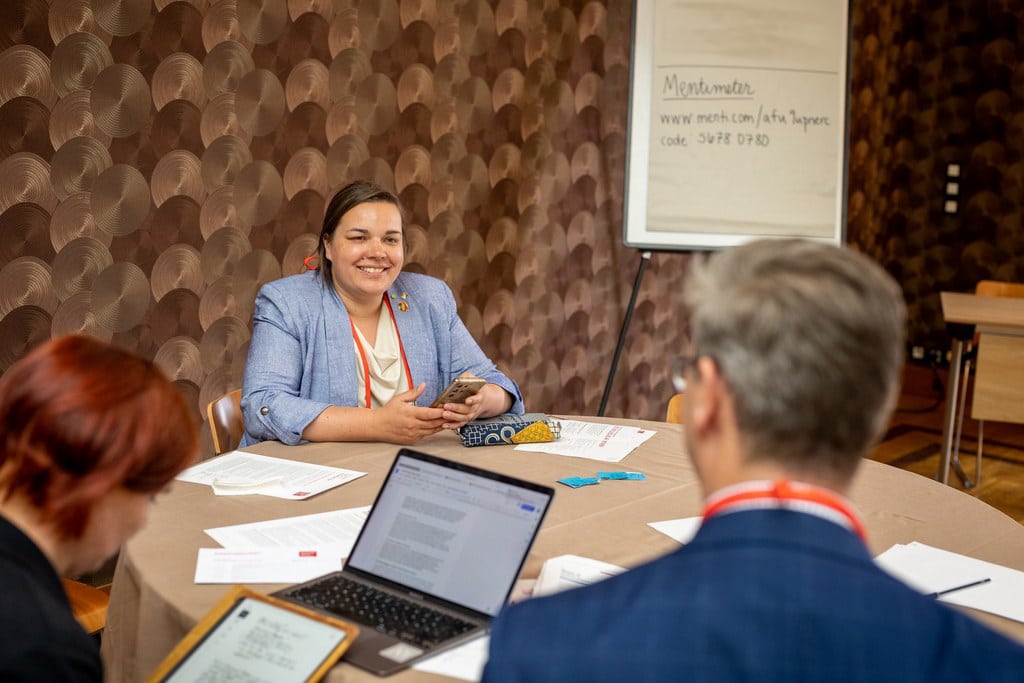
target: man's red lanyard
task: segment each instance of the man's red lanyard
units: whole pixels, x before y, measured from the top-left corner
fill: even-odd
[[[364,373],[365,393],[365,406],[371,409],[372,403],[371,380],[367,356],[356,330],[354,323],[350,316],[350,324],[354,341],[359,353]],[[387,307],[394,327],[396,337],[398,338],[399,347],[404,370],[410,390],[414,389],[413,380],[397,323],[392,307],[385,294],[383,300]]]
[[[720,496],[713,496],[707,501],[703,514],[705,520],[717,514],[754,509],[789,509],[815,515],[847,527],[856,534],[866,543],[866,534],[862,522],[850,506],[839,496],[825,489],[808,484],[780,480],[773,482],[753,482],[736,486],[720,492]]]

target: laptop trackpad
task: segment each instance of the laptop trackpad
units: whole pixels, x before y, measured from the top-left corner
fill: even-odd
[[[385,675],[402,669],[411,661],[423,654],[423,650],[414,646],[399,641],[395,638],[368,628],[364,627],[349,649],[343,654],[343,660],[379,675]]]
[[[357,660],[364,657],[374,657],[379,656],[396,663],[403,663],[424,653],[426,651],[411,644],[405,643],[392,636],[382,633],[363,625],[359,635],[342,657],[343,660]]]
[[[424,653],[424,650],[401,641],[379,651],[378,655],[399,663],[404,663]]]

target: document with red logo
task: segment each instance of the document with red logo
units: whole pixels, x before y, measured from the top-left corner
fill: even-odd
[[[619,462],[637,447],[655,434],[654,430],[628,426],[560,419],[561,431],[559,440],[542,443],[528,443],[517,445],[514,450],[546,453],[564,456],[584,458],[608,462]]]
[[[243,550],[220,548],[199,548],[194,581],[198,584],[226,584],[297,583],[306,581],[340,569],[342,565],[342,557],[339,552],[325,549],[279,548],[249,549]]]

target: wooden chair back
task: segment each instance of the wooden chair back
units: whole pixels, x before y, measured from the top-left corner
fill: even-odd
[[[975,291],[975,295],[980,296],[995,297],[1024,298],[1024,283],[1020,283],[992,280],[981,280],[976,284]],[[976,332],[973,338],[973,345],[977,346],[981,336]]]
[[[1024,283],[1020,283],[990,280],[982,280],[976,284],[975,294],[981,296],[987,296],[1017,298],[1024,298]]]
[[[1009,341],[1000,335],[987,336],[983,349],[981,342],[983,334],[975,333],[974,345],[978,347],[978,361],[975,361],[972,409],[971,417],[979,421],[979,451],[981,447],[982,420],[1017,422],[1024,418],[1024,412],[1021,408],[1019,392],[1007,390],[1020,384],[1009,379],[1017,376],[1020,371],[1021,354],[1016,341]],[[990,280],[982,280],[977,283],[974,293],[978,296],[1012,298],[1024,298],[1024,283]],[[988,368],[982,369],[978,363],[984,355]]]
[[[96,633],[104,628],[106,620],[109,602],[109,595],[104,591],[77,581],[64,578],[62,581],[75,617],[86,632],[91,634]]]
[[[215,455],[219,455],[234,449],[238,446],[244,432],[244,425],[240,406],[241,390],[237,389],[209,403],[207,407],[207,415],[212,437]]]
[[[682,413],[682,395],[677,393],[672,396],[667,407],[665,422],[675,424],[680,424],[683,422]]]

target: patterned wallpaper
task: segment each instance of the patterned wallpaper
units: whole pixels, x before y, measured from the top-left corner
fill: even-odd
[[[354,177],[369,177],[396,189],[410,211],[408,268],[446,279],[456,294],[462,316],[485,351],[522,384],[531,410],[595,414],[639,257],[620,243],[628,82],[628,2],[422,1],[233,0],[182,2],[139,0],[14,0],[0,8],[0,369],[5,369],[30,347],[53,334],[83,332],[112,340],[158,362],[197,408],[241,383],[254,295],[262,282],[299,271],[315,243],[326,196]],[[671,392],[663,360],[683,331],[675,309],[685,255],[657,256],[646,277],[608,414],[659,417]]]
[[[972,291],[979,279],[1024,280],[1024,47],[1024,4],[1018,0],[946,0],[940,3],[871,0],[854,3],[854,32],[851,98],[848,221],[849,240],[885,265],[899,279],[909,306],[910,342],[945,350],[949,343],[942,322],[939,291]],[[944,213],[947,163],[961,166],[959,207],[956,214]]]
[[[453,288],[466,324],[488,354],[521,383],[530,410],[596,414],[640,255],[621,244],[631,2],[624,0],[208,0],[6,0],[0,8],[0,372],[52,334],[81,332],[108,339],[156,360],[202,415],[207,402],[240,385],[255,291],[268,280],[300,271],[316,240],[326,196],[354,177],[372,178],[397,190],[411,214],[407,268],[444,278]],[[1024,201],[1024,113],[1021,109],[1020,11],[1013,2],[948,2],[937,8],[919,2],[855,2],[849,212],[851,241],[889,267],[904,285],[912,310],[912,336],[944,344],[936,307],[940,288],[968,289],[982,275],[1020,279],[1021,212]],[[683,332],[679,296],[687,255],[656,253],[643,283],[607,414],[658,419],[672,392],[666,372]],[[941,214],[942,170],[950,159],[964,164],[966,193],[958,216]]]

